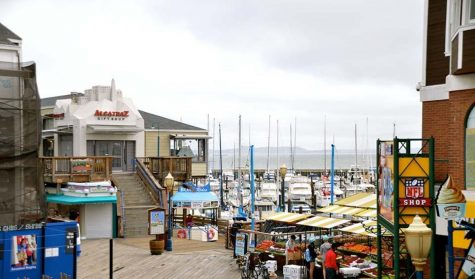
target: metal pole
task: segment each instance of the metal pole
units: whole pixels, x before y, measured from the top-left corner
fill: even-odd
[[[430,220],[432,232],[432,241],[430,255],[430,278],[433,279],[437,277],[436,268],[435,269],[436,264],[435,241],[435,237],[436,233],[435,229],[436,219],[435,215],[436,215],[434,205],[430,209]],[[434,139],[432,136],[429,140],[429,158],[430,164],[429,179],[429,183],[430,188],[429,190],[431,198],[435,197],[434,182],[435,168],[434,164],[435,160],[434,155],[435,157],[435,150]]]
[[[168,208],[169,212],[168,217],[168,229],[167,238],[166,249],[167,251],[171,251],[173,250],[172,247],[173,246],[172,239],[173,230],[172,227],[172,210],[171,201],[173,189],[173,187],[170,192],[168,194],[169,199],[168,200]]]
[[[448,278],[450,279],[454,279],[454,262],[455,264],[454,258],[453,239],[453,234],[454,230],[453,226],[452,221],[448,221],[448,244],[447,242],[448,248],[448,263],[449,273]]]
[[[212,161],[212,173],[214,172],[215,164],[215,118],[213,118],[213,135],[212,156],[213,156]]]
[[[394,161],[393,166],[394,173],[393,188],[394,198],[393,196],[394,219],[394,232],[393,230],[394,238],[393,246],[394,256],[394,264],[395,278],[400,278],[400,246],[399,213],[399,203],[398,205],[399,194],[399,139],[394,137],[393,146],[393,152],[394,156],[393,157]]]
[[[255,195],[254,174],[254,156],[253,151],[254,153],[254,145],[250,145],[250,171],[251,201],[251,231],[254,231],[255,227],[254,207],[255,199]],[[255,240],[253,235],[251,235],[251,247],[255,247]]]
[[[324,117],[324,174],[325,176],[327,172],[327,168],[326,153],[326,114]]]
[[[74,242],[73,249],[73,273],[72,275],[73,279],[76,279],[77,277],[77,240],[78,232],[76,231],[74,231],[73,236],[74,234],[73,244]],[[44,260],[45,256],[43,253],[43,258]],[[45,248],[45,246],[42,247]],[[45,236],[44,234],[43,236]]]
[[[239,115],[239,137],[238,157],[238,196],[240,209],[242,206],[243,201],[242,196],[242,182],[241,163],[241,147],[242,143],[241,142],[241,115]]]
[[[332,150],[331,148],[331,199],[330,199],[332,206],[334,202],[334,151],[335,147],[333,143],[331,146]]]
[[[222,149],[221,130],[221,123],[219,123],[219,141],[220,167],[220,205],[221,209],[224,209],[223,188],[223,176],[222,157]]]
[[[112,279],[113,277],[113,241],[112,237],[109,241],[109,278]]]
[[[284,212],[285,210],[284,206],[285,202],[285,180],[284,178],[286,177],[281,177],[281,197],[280,204],[281,212]]]

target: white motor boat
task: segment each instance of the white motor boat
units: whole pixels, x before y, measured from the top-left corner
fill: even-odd
[[[261,187],[260,192],[260,198],[263,200],[268,200],[273,202],[277,201],[278,195],[278,189],[276,183],[272,182],[264,182],[259,186]]]
[[[307,177],[303,176],[295,176],[291,179],[289,189],[289,196],[291,201],[311,202],[312,196],[312,191],[310,181]]]

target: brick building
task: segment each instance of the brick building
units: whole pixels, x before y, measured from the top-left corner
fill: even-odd
[[[436,180],[440,182],[449,174],[453,177],[455,184],[462,189],[475,189],[475,44],[475,0],[428,0],[426,6],[424,49],[423,78],[420,88],[420,95],[423,106],[423,125],[422,133],[424,138],[434,136],[436,145],[436,164],[435,168]]]
[[[449,174],[453,179],[454,184],[461,189],[471,190],[475,191],[475,0],[426,0],[424,32],[423,78],[419,88],[423,109],[422,134],[424,138],[435,137],[435,174],[436,182],[442,182]],[[436,274],[448,274],[446,261],[447,243],[447,221],[441,218],[437,218],[436,252]],[[454,235],[454,243],[463,242],[464,234]],[[464,250],[456,249],[456,256],[464,256]],[[453,246],[467,249],[467,244]],[[455,270],[458,270],[460,262],[455,262]]]

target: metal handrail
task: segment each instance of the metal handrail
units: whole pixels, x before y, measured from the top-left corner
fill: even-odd
[[[164,189],[158,182],[154,177],[148,168],[139,160],[135,159],[136,165],[136,170],[140,177],[144,179],[144,184],[149,187],[148,188],[152,190],[154,196],[158,198],[158,202],[161,208],[162,207],[164,206],[163,202],[162,191]]]

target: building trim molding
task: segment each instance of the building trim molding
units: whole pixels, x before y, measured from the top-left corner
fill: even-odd
[[[449,99],[449,92],[447,89],[445,84],[439,84],[441,85],[422,86],[420,90],[420,100],[421,102],[434,101],[441,100],[445,100]]]
[[[454,75],[448,75],[446,78],[446,87],[448,92],[464,90],[471,89],[475,89],[475,72],[474,74]]]

